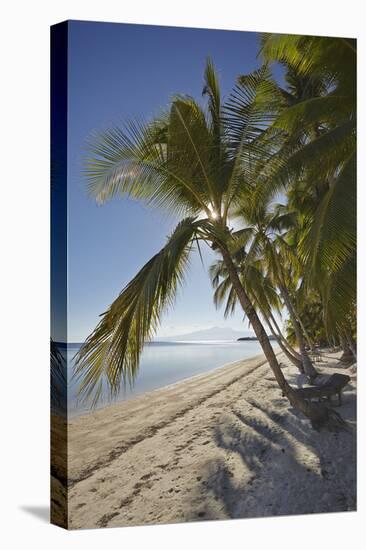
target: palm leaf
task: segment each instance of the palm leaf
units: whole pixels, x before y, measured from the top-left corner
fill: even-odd
[[[85,174],[89,182],[89,191],[100,203],[110,199],[117,195],[128,195],[134,198],[145,200],[148,204],[166,208],[170,211],[180,214],[196,214],[206,208],[205,199],[189,177],[191,172],[186,173],[181,167],[178,171],[167,157],[167,144],[161,141],[167,139],[167,130],[161,128],[157,131],[156,121],[148,124],[136,121],[126,124],[124,128],[115,127],[104,132],[96,133],[88,142],[89,155],[85,162]]]
[[[159,325],[162,314],[173,303],[178,290],[183,282],[188,263],[193,240],[199,228],[200,222],[188,217],[179,223],[162,250],[151,259],[127,285],[106,312],[102,315],[102,319],[91,335],[87,339],[76,356],[75,378],[80,380],[79,393],[84,400],[93,397],[94,406],[101,397],[104,387],[108,388],[111,396],[117,394],[122,382],[133,381],[137,373],[141,352],[146,341],[150,340]]]
[[[355,175],[356,163],[355,155],[352,155],[342,168],[338,176],[333,181],[314,214],[306,220],[308,230],[304,232],[300,246],[300,250],[306,264],[310,266],[313,276],[319,278],[323,272],[332,274],[342,269],[344,264],[352,258],[355,263],[356,251],[356,179]],[[356,287],[355,278],[350,278],[341,283],[350,288],[351,301],[355,297]]]

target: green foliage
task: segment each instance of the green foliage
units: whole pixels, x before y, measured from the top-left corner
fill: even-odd
[[[194,238],[196,238],[201,224],[191,217],[180,222],[162,250],[153,257],[126,286],[102,317],[100,322],[81,348],[76,360],[76,377],[81,378],[80,393],[86,398],[93,394],[94,404],[100,398],[105,382],[108,386],[112,396],[119,391],[121,380],[132,383],[136,375],[141,352],[145,342],[151,338],[159,324],[162,313],[173,304],[178,289],[182,285],[187,268]]]
[[[276,289],[271,280],[263,271],[263,263],[260,259],[248,265],[246,262],[247,258],[246,254],[242,249],[233,256],[233,260],[236,266],[241,283],[251,300],[259,315],[265,314],[268,318],[274,311],[281,312],[282,305]],[[225,318],[233,314],[237,305],[238,301],[236,294],[231,282],[226,266],[222,260],[218,260],[210,266],[209,272],[214,290],[214,302],[217,308],[221,308],[225,304],[224,313]]]
[[[252,134],[253,119],[249,117],[241,127],[243,139],[236,141],[231,135],[226,116],[227,104],[221,105],[218,81],[210,59],[206,65],[204,94],[207,99],[207,110],[203,109],[192,97],[176,96],[167,111],[150,123],[134,122],[96,134],[90,144],[85,169],[90,191],[100,203],[119,195],[145,200],[147,204],[165,208],[178,215],[188,217],[181,221],[161,251],[148,262],[125,288],[104,314],[99,324],[83,345],[76,358],[76,376],[80,381],[79,391],[83,398],[92,398],[95,404],[100,398],[105,385],[113,396],[123,383],[134,381],[144,343],[152,337],[160,322],[162,314],[172,303],[186,271],[190,252],[199,240],[207,241],[215,249],[229,245],[233,238],[227,226],[229,215],[242,194],[244,166],[241,162],[242,155],[250,153],[251,141],[256,155],[260,152]],[[246,112],[256,112],[255,121],[260,126],[260,114],[253,105],[256,100],[256,91],[266,76],[262,74],[241,85],[244,95],[241,105]]]
[[[298,312],[309,337],[313,345],[322,346],[330,345],[324,322],[324,314],[322,299],[314,292],[308,292],[305,299],[301,300],[301,305],[297,299],[297,312]],[[286,321],[286,337],[291,344],[295,345],[296,341],[295,333],[291,319]]]
[[[354,40],[290,35],[263,35],[261,39],[263,66],[249,75],[241,75],[225,101],[221,97],[218,79],[212,61],[208,59],[204,73],[203,106],[190,96],[175,96],[166,110],[149,122],[133,121],[95,134],[90,143],[85,168],[90,193],[101,203],[117,196],[129,196],[173,213],[181,219],[165,245],[126,286],[102,317],[100,323],[88,338],[77,356],[76,376],[80,378],[80,394],[97,402],[105,385],[113,396],[123,383],[133,382],[144,343],[153,336],[165,310],[172,305],[189,266],[189,256],[201,239],[217,251],[229,251],[242,285],[256,310],[265,315],[283,309],[278,288],[285,287],[296,305],[304,327],[314,342],[323,343],[330,337],[334,339],[354,324],[356,296],[356,102],[356,56]],[[225,305],[224,316],[232,314],[237,304],[237,298],[224,263],[220,258],[210,269],[216,306]],[[281,88],[272,77],[270,65],[279,61],[285,68],[285,85]],[[274,205],[274,199],[279,191],[287,193],[284,204]],[[236,218],[236,230],[230,229],[232,218]],[[291,323],[287,332],[291,339]]]
[[[270,131],[283,131],[283,143],[279,153],[282,158],[281,164],[274,167],[268,184],[272,191],[282,186],[288,189],[290,199],[294,188],[301,186],[304,194],[303,207],[299,211],[300,230],[296,236],[299,256],[304,266],[304,276],[309,289],[316,287],[322,296],[326,326],[329,334],[335,334],[341,330],[356,301],[356,138],[356,45],[354,40],[350,39],[288,35],[263,35],[261,53],[267,63],[276,61],[284,64],[291,79],[301,83],[305,78],[314,84],[312,93],[316,92],[314,98],[301,94],[297,101],[291,102],[281,110]]]

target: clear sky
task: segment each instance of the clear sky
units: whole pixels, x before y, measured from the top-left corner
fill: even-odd
[[[161,248],[177,221],[158,210],[147,209],[142,203],[120,198],[99,206],[87,195],[85,178],[82,173],[82,163],[87,138],[96,129],[100,130],[135,117],[147,119],[158,113],[175,93],[186,93],[200,100],[203,84],[203,71],[207,56],[211,57],[219,73],[222,93],[227,95],[239,74],[249,73],[261,64],[257,58],[258,37],[255,33],[119,24],[80,22],[69,22],[69,142],[68,159],[69,211],[68,250],[69,318],[68,341],[83,341],[97,323],[99,314],[105,311],[124,286],[153,254]],[[194,257],[186,283],[179,295],[175,307],[164,318],[158,336],[179,334],[213,326],[229,326],[233,328],[247,330],[247,323],[243,324],[241,311],[225,322],[222,311],[216,311],[207,272],[213,254],[207,249],[204,253],[205,271],[198,256]]]

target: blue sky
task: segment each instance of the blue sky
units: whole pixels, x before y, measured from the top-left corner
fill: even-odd
[[[204,66],[207,56],[211,57],[219,73],[222,93],[227,95],[239,74],[249,73],[261,64],[257,58],[258,36],[254,33],[121,24],[78,22],[69,22],[69,145],[68,156],[69,214],[68,247],[69,318],[68,341],[83,341],[97,324],[99,314],[105,311],[124,286],[153,254],[163,246],[176,221],[165,212],[146,208],[143,204],[132,200],[117,198],[99,207],[87,193],[86,181],[82,173],[82,164],[87,139],[94,130],[100,130],[132,118],[150,118],[166,105],[175,93],[187,93],[199,99],[202,91]],[[211,250],[204,250],[204,269],[198,256],[193,257],[186,283],[179,295],[175,307],[164,318],[158,336],[173,335],[213,326],[230,326],[236,329],[248,329],[240,311],[226,322],[221,311],[216,311],[207,272],[212,256]]]

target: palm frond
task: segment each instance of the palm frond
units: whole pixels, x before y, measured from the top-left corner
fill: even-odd
[[[203,187],[206,197],[211,199],[212,207],[216,212],[220,212],[220,197],[215,188],[215,178],[212,164],[210,162],[215,144],[203,112],[199,105],[191,98],[182,98],[178,97],[173,102],[171,107],[169,129],[169,140],[168,159],[174,167],[174,171],[182,172],[182,174],[188,174],[191,181],[195,182],[198,190]],[[206,204],[204,209],[207,210]]]
[[[208,57],[204,74],[204,79],[205,83],[203,88],[202,95],[207,95],[209,99],[208,102],[208,106],[213,128],[213,132],[219,140],[221,133],[221,97],[218,77],[211,59]]]
[[[100,399],[104,388],[108,388],[111,396],[117,394],[122,382],[132,382],[137,374],[141,352],[146,341],[150,340],[159,325],[162,314],[171,306],[182,283],[187,269],[193,240],[201,222],[188,218],[180,222],[162,250],[152,258],[126,286],[104,314],[102,319],[93,332],[87,339],[77,354],[75,376],[80,381],[79,392],[82,399],[93,397],[93,405]]]
[[[292,135],[303,132],[308,129],[313,129],[315,125],[319,126],[324,125],[330,125],[330,127],[337,125],[342,118],[345,120],[351,116],[350,109],[345,96],[338,95],[336,92],[323,97],[316,97],[302,101],[285,109],[277,118],[272,126],[275,128],[280,128],[288,133]]]
[[[183,166],[175,167],[167,156],[167,129],[161,128],[158,132],[156,121],[148,124],[136,121],[128,123],[123,129],[117,127],[95,134],[88,144],[89,155],[85,162],[85,174],[89,182],[89,191],[101,204],[117,195],[127,195],[147,202],[148,204],[166,208],[179,214],[191,214],[195,215],[206,208],[205,198],[189,176],[193,170],[184,171]],[[183,157],[181,164],[185,161]]]
[[[277,94],[278,88],[272,78],[268,67],[265,65],[259,69],[249,74],[238,77],[237,83],[233,90],[230,94],[223,107],[223,116],[230,138],[230,143],[237,149],[241,147],[246,143],[255,141],[269,125],[273,122],[278,111],[278,107],[275,98]]]
[[[333,273],[341,269],[344,263],[356,256],[356,179],[355,175],[356,165],[355,155],[351,155],[350,159],[345,164],[339,174],[333,181],[314,214],[307,221],[308,231],[304,232],[300,246],[300,250],[306,264],[310,266],[313,274],[318,276],[322,272]],[[353,296],[355,295],[355,279],[349,279],[347,284],[352,286]]]
[[[288,158],[282,162],[279,169],[278,164],[274,166],[272,175],[268,177],[267,185],[271,187],[272,193],[285,189],[291,184],[293,180],[302,179],[306,172],[308,181],[318,180],[319,176],[328,179],[333,176],[342,161],[347,159],[355,150],[354,121],[347,121],[306,144]]]

